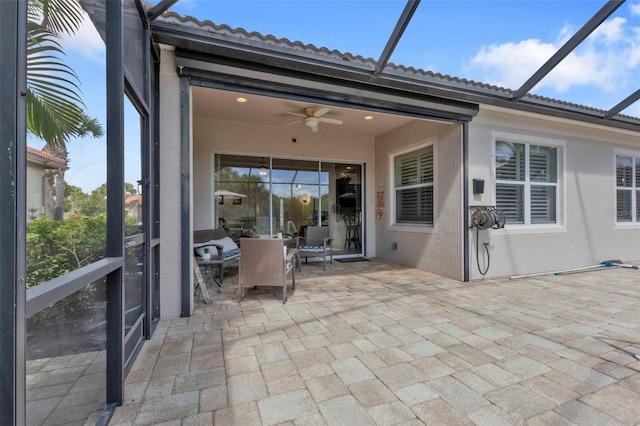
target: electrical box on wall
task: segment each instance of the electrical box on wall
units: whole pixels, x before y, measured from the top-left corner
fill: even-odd
[[[484,192],[484,180],[482,179],[473,179],[472,183],[473,185],[473,194],[483,194]]]

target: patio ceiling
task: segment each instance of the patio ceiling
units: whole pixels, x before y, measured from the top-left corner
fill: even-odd
[[[432,2],[416,0],[389,2],[398,14],[388,14],[384,19],[368,15],[367,2],[362,2],[362,17],[347,17],[348,33],[340,29],[342,16],[323,21],[327,31],[318,33],[319,40],[327,40],[328,32],[337,32],[346,45],[348,39],[370,37],[379,42],[370,44],[378,46],[378,52],[366,51],[357,57],[345,50],[332,50],[312,44],[314,40],[301,40],[276,37],[258,27],[258,33],[251,33],[255,28],[227,26],[223,16],[216,19],[216,7],[210,7],[212,16],[200,16],[196,19],[170,13],[182,3],[177,0],[164,0],[147,10],[157,41],[175,45],[179,49],[206,52],[205,44],[216,48],[220,57],[228,56],[229,60],[261,62],[266,65],[278,65],[291,54],[290,66],[297,71],[314,72],[314,67],[324,66],[323,72],[348,80],[416,91],[447,99],[476,103],[484,103],[550,114],[636,130],[640,127],[640,119],[620,113],[640,99],[640,89],[628,93],[608,105],[592,106],[566,99],[549,98],[536,94],[536,87],[595,31],[616,13],[625,0],[612,0],[600,3],[590,2],[589,9],[602,5],[589,16],[584,16],[585,22],[541,66],[517,87],[498,87],[476,81],[457,78],[414,67],[410,64],[396,65],[390,61],[408,57],[394,52],[403,45],[403,36],[415,37],[415,26],[411,32],[412,20],[422,21],[432,9]],[[243,121],[253,120],[258,122],[265,117],[264,111],[271,110],[282,116],[287,112],[307,106],[296,101],[280,100],[268,108],[261,104],[250,113],[245,113]],[[388,117],[385,125],[380,124],[377,130],[349,129],[343,126],[340,131],[380,133],[402,123],[393,121],[398,117]],[[332,113],[350,115],[348,122],[361,123],[363,113],[332,107]],[[224,113],[224,105],[218,105],[209,98],[200,102],[202,108],[218,109],[216,117]],[[186,24],[194,35],[177,34],[175,24]],[[442,53],[451,50],[445,42],[440,44]],[[269,2],[275,8],[292,2]],[[389,35],[384,44],[380,44],[380,33]],[[302,14],[310,3],[299,2]],[[310,14],[323,14],[308,7]],[[461,12],[452,7],[452,17]],[[237,8],[241,9],[244,2],[237,2]],[[534,38],[536,25],[531,25]],[[334,11],[341,3],[333,3]],[[327,2],[318,2],[321,8]],[[320,24],[308,23],[315,28]],[[379,24],[373,31],[373,24]]]

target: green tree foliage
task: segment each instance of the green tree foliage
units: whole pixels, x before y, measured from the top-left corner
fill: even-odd
[[[73,216],[61,221],[53,221],[44,217],[35,220],[28,224],[27,235],[27,289],[41,283],[63,275],[99,260],[105,256],[106,238],[106,215],[99,215],[94,217]]]

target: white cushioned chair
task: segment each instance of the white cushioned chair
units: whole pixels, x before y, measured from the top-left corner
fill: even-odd
[[[326,269],[327,254],[329,255],[330,263],[332,263],[332,239],[330,236],[330,230],[328,226],[306,226],[304,237],[297,237],[297,241],[298,257],[305,257],[305,262],[308,263],[308,257],[322,257],[323,261],[323,268]]]

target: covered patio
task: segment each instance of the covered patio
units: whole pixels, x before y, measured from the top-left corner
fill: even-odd
[[[116,410],[110,424],[222,425],[227,424],[380,424],[580,424],[635,425],[640,417],[640,362],[634,355],[640,353],[640,290],[637,270],[618,268],[561,276],[550,275],[518,279],[495,279],[466,283],[374,259],[365,262],[333,263],[324,270],[317,264],[304,265],[296,280],[296,290],[284,306],[274,291],[249,292],[239,305],[234,296],[236,276],[226,277],[223,291],[209,304],[199,302],[192,317],[161,320],[150,340],[146,341],[126,380],[124,404]]]

